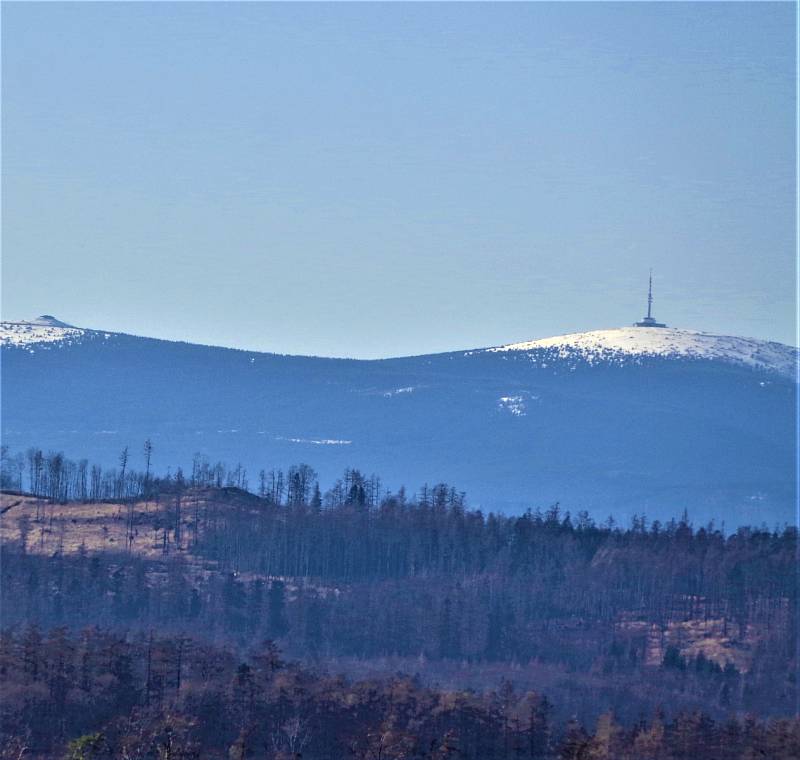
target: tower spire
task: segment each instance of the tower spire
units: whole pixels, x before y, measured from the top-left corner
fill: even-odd
[[[647,315],[641,321],[634,323],[634,326],[641,327],[654,327],[663,328],[667,326],[666,324],[658,322],[652,315],[652,304],[653,300],[652,289],[652,267],[649,274],[648,290]]]

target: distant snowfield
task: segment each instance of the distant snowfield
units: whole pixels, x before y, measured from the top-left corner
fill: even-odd
[[[297,438],[286,438],[278,435],[275,440],[287,441],[293,443],[309,444],[318,445],[334,446],[351,445],[353,440],[337,439],[319,439]]]
[[[669,328],[626,327],[569,334],[492,348],[486,352],[530,352],[536,356],[543,352],[561,359],[577,359],[592,364],[613,361],[618,358],[640,357],[689,358],[719,360],[739,365],[774,371],[787,376],[795,377],[798,359],[798,349],[774,342]]]
[[[64,327],[37,321],[29,322],[0,322],[0,346],[27,346],[37,344],[49,344],[78,339],[89,331],[73,327]]]
[[[513,396],[504,396],[499,398],[497,404],[498,408],[502,411],[506,411],[515,416],[527,416],[525,398],[521,395],[515,395]]]
[[[388,398],[397,395],[413,393],[417,389],[413,385],[408,387],[403,387],[388,391],[384,392],[383,396]]]
[[[542,361],[542,366],[556,359],[585,362],[589,364],[614,363],[640,357],[689,358],[724,361],[733,364],[771,371],[790,377],[797,377],[798,349],[781,343],[671,328],[631,327],[618,328],[575,333],[489,348],[482,351],[470,351],[464,354],[529,352],[533,361]],[[35,320],[18,322],[0,321],[0,346],[35,348],[39,344],[44,348],[61,343],[73,344],[84,338],[111,337],[112,333],[75,327],[46,315]],[[387,397],[416,392],[415,386],[392,389],[382,394]],[[510,410],[510,404],[502,405]]]

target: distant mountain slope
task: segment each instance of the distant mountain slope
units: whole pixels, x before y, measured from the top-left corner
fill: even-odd
[[[71,341],[79,339],[89,331],[74,327],[58,320],[49,315],[43,315],[34,320],[16,322],[8,321],[0,322],[0,346],[33,346],[40,344]]]
[[[157,467],[189,466],[194,452],[246,465],[253,483],[259,469],[306,461],[319,471],[325,486],[347,465],[379,473],[393,486],[446,480],[467,491],[472,503],[488,509],[515,510],[560,501],[569,510],[587,509],[598,517],[645,512],[652,517],[672,516],[687,508],[697,520],[791,522],[795,495],[794,468],[795,349],[780,344],[662,328],[625,328],[577,334],[494,348],[374,361],[287,356],[171,342],[37,322],[0,324],[2,351],[2,425],[4,442],[16,450],[39,444],[114,465],[121,447],[129,444],[134,456],[147,436],[154,441]]]
[[[488,350],[497,352],[520,351],[529,353],[533,358],[555,352],[561,360],[583,361],[591,363],[637,360],[646,357],[682,358],[714,360],[777,373],[792,377],[796,377],[798,354],[797,349],[774,342],[669,328],[637,327],[630,327],[571,334],[521,343],[511,344]]]

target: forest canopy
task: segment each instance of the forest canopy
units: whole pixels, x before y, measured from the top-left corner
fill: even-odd
[[[251,492],[247,472],[196,458],[191,472],[153,473],[148,442],[136,470],[126,449],[113,470],[34,449],[19,457],[4,451],[2,473],[2,725],[7,747],[26,747],[27,756],[128,757],[175,757],[343,757],[383,758],[740,757],[768,746],[771,757],[789,757],[797,743],[796,704],[797,529],[793,528],[693,526],[685,513],[664,524],[636,516],[628,527],[564,511],[556,504],[510,516],[470,509],[466,495],[446,483],[390,492],[377,477],[350,468],[324,492],[310,465],[259,472]]]

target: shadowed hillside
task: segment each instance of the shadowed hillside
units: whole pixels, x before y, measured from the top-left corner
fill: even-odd
[[[414,493],[380,491],[371,479],[352,469],[322,493],[312,470],[305,465],[264,476],[262,495],[201,482],[219,470],[199,470],[197,485],[182,476],[146,479],[134,470],[108,483],[122,495],[110,501],[70,501],[15,492],[1,496],[4,625],[80,628],[89,623],[134,634],[155,630],[177,634],[196,632],[244,651],[269,637],[291,657],[324,664],[364,678],[400,672],[419,672],[425,681],[455,688],[482,688],[509,678],[520,688],[541,690],[557,703],[560,717],[576,714],[590,722],[611,706],[625,722],[662,704],[673,709],[703,709],[718,718],[740,710],[780,716],[792,713],[795,697],[796,529],[771,532],[743,528],[728,537],[713,527],[694,528],[683,520],[661,523],[635,518],[630,528],[595,524],[586,513],[571,515],[556,506],[514,517],[470,511],[460,490],[441,484]],[[133,483],[149,491],[147,499],[137,495]]]
[[[382,475],[389,487],[442,480],[460,483],[484,509],[522,512],[532,492],[542,504],[558,501],[573,511],[586,509],[598,520],[611,513],[626,519],[637,512],[664,519],[687,507],[696,519],[739,524],[792,520],[795,493],[793,413],[797,388],[783,365],[792,366],[791,349],[770,344],[754,348],[739,339],[699,345],[697,354],[602,351],[594,353],[551,345],[371,361],[279,356],[85,331],[50,343],[7,344],[3,347],[2,416],[4,442],[18,453],[42,441],[75,457],[79,452],[109,467],[123,447],[152,439],[158,462],[189,469],[194,452],[241,463],[252,479],[259,470],[311,460],[326,481],[353,464]],[[766,361],[775,354],[782,360],[773,367]]]

